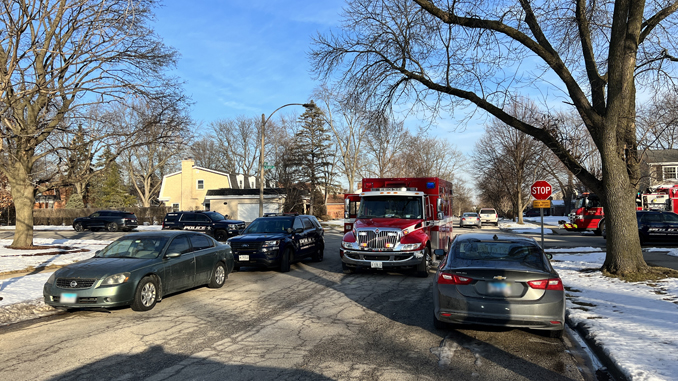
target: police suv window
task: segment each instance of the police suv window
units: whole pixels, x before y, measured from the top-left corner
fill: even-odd
[[[293,229],[296,229],[294,230],[301,228],[303,229],[303,224],[300,218],[297,218],[294,220]]]
[[[209,218],[207,216],[198,214],[195,219],[198,222],[211,222]]]
[[[673,213],[665,213],[663,214],[665,222],[674,223],[678,223],[678,215],[676,215]]]
[[[312,229],[314,228],[312,223],[311,223],[309,219],[305,218],[303,220],[305,230],[306,229]]]
[[[185,222],[191,222],[195,221],[195,214],[193,213],[184,213],[180,219],[180,221]]]

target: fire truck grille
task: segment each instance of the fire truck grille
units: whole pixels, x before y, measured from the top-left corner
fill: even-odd
[[[402,231],[394,229],[393,230],[381,229],[362,229],[358,231],[357,230],[358,236],[357,242],[361,248],[370,248],[375,249],[394,248],[399,243],[402,236]]]

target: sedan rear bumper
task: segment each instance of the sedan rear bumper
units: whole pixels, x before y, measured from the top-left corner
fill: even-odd
[[[457,324],[476,324],[523,328],[528,328],[548,330],[562,330],[564,326],[565,302],[563,294],[554,291],[546,294],[539,300],[531,301],[513,301],[509,299],[473,298],[465,298],[460,295],[453,297],[434,293],[434,313],[439,321]]]

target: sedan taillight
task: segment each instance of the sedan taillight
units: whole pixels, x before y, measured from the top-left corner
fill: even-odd
[[[440,273],[437,280],[437,284],[447,284],[462,285],[466,285],[471,283],[473,279],[468,277],[459,276],[455,274]]]
[[[527,282],[530,287],[535,289],[554,290],[564,290],[562,282],[560,278],[554,278],[550,279],[540,280],[529,281]]]

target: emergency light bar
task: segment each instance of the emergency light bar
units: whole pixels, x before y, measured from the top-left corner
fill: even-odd
[[[404,187],[400,187],[402,188],[374,188],[370,191],[386,191],[390,192],[405,191],[418,191],[418,189],[413,187],[408,188]]]

